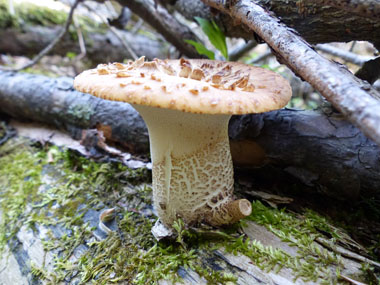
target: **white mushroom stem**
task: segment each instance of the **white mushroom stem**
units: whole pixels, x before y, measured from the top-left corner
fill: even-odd
[[[214,226],[230,224],[235,222],[251,213],[251,203],[245,199],[235,201],[233,197],[233,169],[228,136],[228,122],[231,115],[214,115],[186,113],[181,111],[164,109],[138,105],[134,105],[141,115],[148,126],[150,140],[151,156],[153,164],[153,194],[154,204],[160,219],[169,228],[177,218],[182,218],[186,224],[194,224],[205,222]]]

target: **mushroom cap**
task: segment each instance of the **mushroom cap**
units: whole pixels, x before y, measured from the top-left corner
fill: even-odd
[[[200,59],[161,60],[157,59],[146,63],[143,58],[125,63],[100,64],[96,69],[91,69],[83,72],[74,79],[74,87],[78,90],[107,100],[120,101],[136,104],[171,109],[186,112],[206,114],[236,114],[259,113],[279,109],[285,106],[290,99],[292,91],[288,81],[278,74],[269,70],[236,62],[228,62]]]

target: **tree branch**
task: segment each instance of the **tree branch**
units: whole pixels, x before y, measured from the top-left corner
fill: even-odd
[[[228,14],[235,19],[240,21],[249,27],[265,41],[274,50],[281,61],[308,82],[339,110],[346,118],[363,131],[363,133],[380,145],[380,100],[377,100],[363,89],[363,83],[359,82],[357,78],[341,66],[324,58],[315,51],[301,38],[262,8],[253,2],[248,0],[239,0],[227,7],[222,0],[202,0],[207,4],[223,12]],[[376,91],[372,90],[378,96],[380,96]]]
[[[192,58],[198,58],[200,57],[193,46],[190,45],[185,42],[184,39],[188,39],[197,41],[195,34],[186,26],[177,21],[166,9],[159,5],[158,4],[156,9],[153,2],[148,0],[117,0],[121,5],[126,6],[134,13],[144,20],[161,34],[164,38],[178,49],[180,53]]]
[[[247,43],[240,46],[239,46],[230,52],[229,56],[229,60],[233,61],[237,61],[240,58],[245,54],[257,46],[257,42],[253,40]]]
[[[334,56],[340,57],[342,59],[347,62],[353,63],[354,64],[360,66],[364,65],[365,62],[372,59],[371,57],[362,56],[349,51],[346,51],[327,44],[319,44],[315,46],[316,49]]]
[[[71,24],[74,12],[75,9],[82,0],[75,0],[75,1],[71,7],[70,11],[63,28],[60,32],[57,37],[36,56],[35,56],[31,62],[19,68],[13,69],[11,70],[14,71],[20,71],[33,66],[34,65],[46,55],[56,46],[58,42],[60,42],[67,32]]]
[[[136,60],[138,57],[131,46],[119,33],[117,29],[109,24],[108,20],[99,13],[97,13],[97,11],[89,6],[85,4],[83,4],[87,9],[99,17],[102,21],[109,29],[119,40],[124,47],[130,55],[133,60]]]

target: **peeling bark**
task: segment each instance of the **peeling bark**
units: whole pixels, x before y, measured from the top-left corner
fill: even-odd
[[[258,177],[262,175],[261,168],[269,176],[277,173],[296,178],[304,184],[325,194],[343,199],[364,196],[379,195],[380,183],[380,148],[365,136],[355,127],[338,115],[314,111],[299,111],[286,109],[263,114],[239,116],[234,116],[230,123],[231,148],[235,165],[240,168],[249,169],[252,175]],[[14,117],[46,123],[69,131],[71,135],[79,139],[81,135],[81,129],[90,128],[97,128],[103,131],[106,138],[122,145],[130,151],[147,153],[149,149],[148,133],[142,119],[129,104],[108,101],[75,91],[72,87],[72,79],[68,78],[53,79],[41,76],[20,73],[0,72],[0,111]]]

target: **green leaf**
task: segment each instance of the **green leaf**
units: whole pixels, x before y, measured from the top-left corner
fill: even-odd
[[[205,19],[199,17],[195,17],[195,19],[201,27],[203,31],[208,37],[208,38],[214,47],[219,50],[226,60],[228,60],[228,50],[224,33],[222,32],[214,21],[209,21]]]
[[[208,57],[210,59],[215,59],[215,55],[214,52],[213,52],[208,49],[201,43],[196,42],[192,40],[185,40],[186,43],[190,44],[195,47],[195,48],[200,55],[204,55]]]

